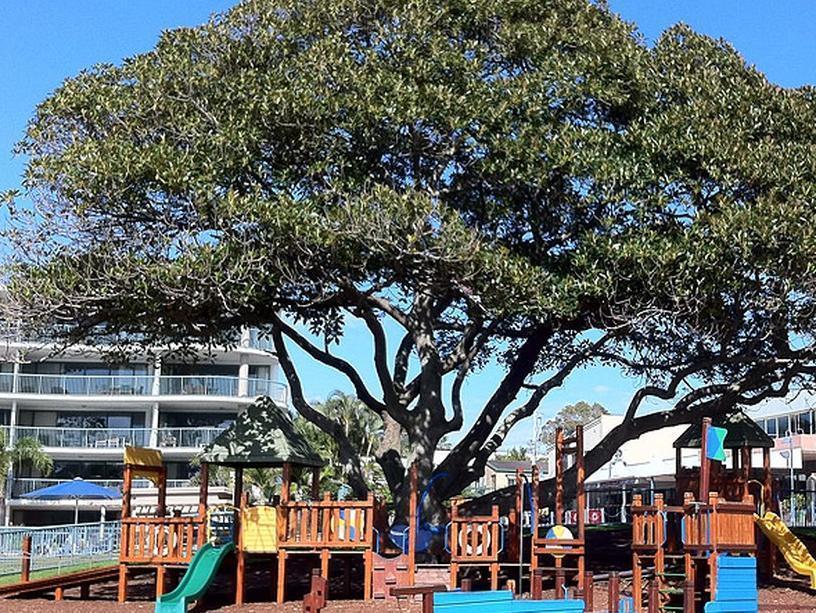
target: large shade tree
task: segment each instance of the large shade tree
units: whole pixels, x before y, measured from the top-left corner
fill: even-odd
[[[627,408],[624,421],[586,456],[590,474],[608,460],[622,442],[649,430],[752,404],[810,383],[813,370],[816,109],[811,88],[783,89],[772,84],[729,46],[678,25],[650,46],[602,3],[583,0],[470,0],[394,2],[387,0],[252,0],[198,27],[165,32],[154,50],[116,65],[95,66],[70,79],[38,106],[19,150],[29,158],[24,185],[34,207],[15,205],[7,318],[68,340],[119,339],[124,349],[138,337],[144,344],[230,341],[239,325],[259,326],[271,336],[298,412],[334,437],[354,488],[364,490],[359,456],[339,424],[310,406],[291,351],[295,348],[346,377],[364,405],[383,420],[385,432],[374,452],[393,491],[405,494],[407,463],[416,462],[423,482],[436,470],[450,475],[435,491],[446,497],[479,479],[486,461],[512,429],[575,371],[589,364],[612,364],[643,383]],[[374,385],[335,349],[350,321],[370,332]],[[461,389],[489,363],[501,370],[492,394],[482,405],[464,405]],[[446,434],[459,441],[441,465],[433,466],[432,451]],[[643,411],[648,399],[665,401],[662,410]]]

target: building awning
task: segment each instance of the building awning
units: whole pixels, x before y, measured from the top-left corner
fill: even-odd
[[[201,462],[236,467],[278,467],[286,463],[296,466],[321,467],[324,463],[318,454],[295,428],[294,424],[286,410],[277,405],[270,399],[264,398],[249,407],[237,416],[235,423],[216,438],[202,453]]]
[[[754,421],[743,412],[740,411],[729,415],[719,415],[712,418],[712,425],[724,428],[728,430],[723,446],[727,449],[758,448],[773,448],[775,444],[773,439]],[[702,445],[702,423],[698,422],[693,424],[676,439],[673,444],[673,448],[682,448],[699,449]]]

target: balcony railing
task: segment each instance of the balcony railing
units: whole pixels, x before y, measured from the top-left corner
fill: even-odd
[[[16,498],[39,489],[71,481],[70,479],[28,478],[14,478],[12,486],[12,497]],[[99,486],[121,491],[123,486],[123,480],[119,479],[105,480],[87,479],[86,482],[95,484]],[[168,479],[167,484],[168,489],[184,487],[188,487],[192,485],[191,479]],[[143,489],[155,487],[151,481],[144,479],[134,479],[132,488]]]
[[[10,393],[90,396],[153,396],[154,377],[150,375],[79,375],[35,374],[21,373],[17,375],[16,390],[13,373],[0,373],[0,393]],[[159,377],[159,395],[190,396],[242,397],[270,396],[276,402],[287,403],[287,386],[283,383],[266,379],[248,378],[244,390],[240,378],[235,376],[164,375]]]
[[[88,448],[99,449],[122,448],[126,446],[134,446],[143,447],[148,444],[151,430],[144,428],[73,428],[51,427],[16,427],[17,438],[32,438],[36,440],[44,447],[71,448]]]
[[[182,427],[176,428],[170,427],[158,428],[157,439],[158,447],[171,448],[177,447],[192,448],[199,448],[210,444],[226,428],[220,427]]]
[[[207,376],[183,375],[181,376],[161,376],[160,391],[161,395],[187,395],[210,396],[239,396],[239,378],[230,376]]]
[[[60,375],[38,374],[19,374],[16,391],[20,393],[35,394],[74,395],[150,395],[153,377],[148,375]]]
[[[266,379],[250,378],[248,381],[247,395],[251,397],[262,396],[268,396],[274,401],[286,404],[288,399],[287,395],[288,391],[287,385],[283,383]]]

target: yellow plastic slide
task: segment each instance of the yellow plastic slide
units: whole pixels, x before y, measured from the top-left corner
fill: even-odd
[[[790,530],[780,517],[771,512],[766,512],[764,517],[754,516],[756,522],[763,532],[782,553],[792,570],[799,574],[810,577],[811,588],[816,590],[816,560],[811,555],[805,546]]]

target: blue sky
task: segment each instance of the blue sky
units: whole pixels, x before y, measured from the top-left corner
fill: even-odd
[[[24,160],[12,157],[11,148],[21,137],[35,106],[66,78],[95,63],[117,63],[125,57],[152,48],[162,29],[200,24],[212,13],[231,7],[232,0],[3,0],[0,15],[4,35],[0,38],[0,191],[18,186]],[[754,64],[776,83],[789,87],[816,82],[816,37],[812,36],[816,22],[816,3],[811,0],[790,0],[774,3],[758,0],[610,0],[611,7],[626,19],[637,23],[647,40],[654,41],[666,27],[681,21],[710,36],[727,38],[741,52],[749,63]],[[600,402],[614,412],[621,411],[639,382],[623,379],[612,369],[594,368],[577,372],[563,388],[550,395],[542,404],[541,415],[549,417],[565,404],[583,399]],[[337,388],[349,390],[345,380],[297,355],[308,396],[321,399]],[[339,353],[359,364],[368,380],[374,377],[369,365],[369,340],[362,327],[352,325]],[[496,368],[489,368],[466,385],[465,404],[471,417],[491,392],[501,374]],[[508,444],[521,444],[531,436],[529,419],[512,434]]]

